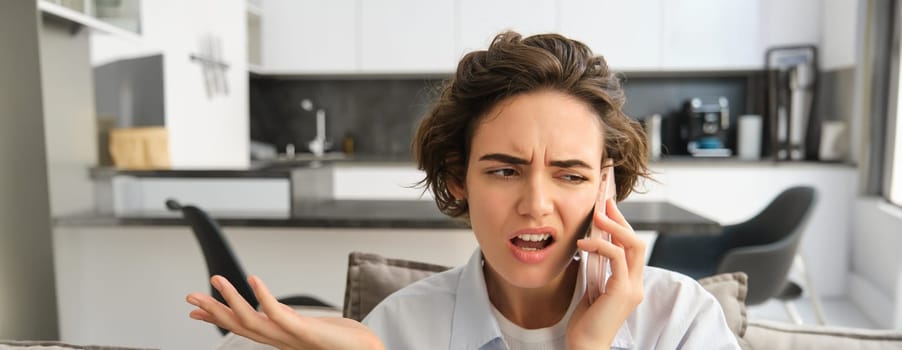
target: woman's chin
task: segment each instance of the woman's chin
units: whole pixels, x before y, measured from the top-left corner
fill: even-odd
[[[534,268],[522,269],[517,271],[507,279],[511,284],[519,288],[530,289],[540,288],[548,286],[552,281],[556,280],[561,271],[552,271],[547,268],[540,268],[537,266],[532,267]]]

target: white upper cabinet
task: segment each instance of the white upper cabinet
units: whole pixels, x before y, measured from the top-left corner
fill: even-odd
[[[761,0],[665,0],[661,5],[663,31],[662,35],[661,56],[661,70],[726,70],[757,69],[763,66],[763,53],[759,33]]]
[[[820,38],[821,0],[766,0],[762,2],[761,15],[762,50],[766,51],[768,48],[780,46],[813,45],[818,45]],[[849,0],[839,0],[843,2],[849,2]]]
[[[661,23],[662,19],[661,0],[636,0],[630,1],[608,0],[560,0],[560,33],[587,44],[595,54],[603,55],[609,66],[618,71],[640,71],[657,70],[661,64]]]
[[[347,73],[354,71],[358,63],[358,8],[360,0],[265,0],[263,4],[262,29],[262,71],[271,73],[312,74]]]
[[[455,52],[454,11],[454,2],[445,0],[362,0],[360,4],[360,73],[429,73],[453,71],[458,57]]]
[[[557,32],[557,2],[553,0],[458,0],[459,12],[458,18],[459,30],[459,43],[457,49],[460,57],[467,52],[484,49],[488,47],[495,35],[505,30],[513,30],[525,36],[541,33]]]
[[[855,23],[858,1],[852,0],[550,0],[265,0],[262,5],[262,65],[259,72],[291,74],[384,74],[451,73],[464,53],[487,48],[494,36],[504,30],[514,30],[525,36],[539,33],[558,32],[586,43],[597,54],[603,55],[613,69],[620,71],[703,71],[754,70],[763,68],[765,52],[769,47],[804,44],[820,45],[823,66],[848,66],[853,63]]]
[[[821,49],[818,53],[822,69],[829,70],[852,67],[856,61],[856,55],[859,50],[856,44],[856,36],[859,30],[860,0],[825,0],[822,5],[821,22]]]

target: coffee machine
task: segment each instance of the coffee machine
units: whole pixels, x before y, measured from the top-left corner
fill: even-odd
[[[727,140],[731,124],[729,110],[729,103],[726,97],[707,98],[698,97],[687,100],[684,104],[682,113],[683,117],[681,132],[681,137],[686,146],[686,152],[695,157],[728,157],[732,155],[732,151],[727,146]]]

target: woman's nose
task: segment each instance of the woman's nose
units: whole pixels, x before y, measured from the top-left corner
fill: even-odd
[[[540,218],[550,214],[554,211],[553,202],[549,187],[550,185],[541,179],[533,178],[525,183],[518,206],[518,210],[521,215],[531,216],[535,218]]]

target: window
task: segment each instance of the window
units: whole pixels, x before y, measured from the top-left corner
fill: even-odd
[[[902,206],[902,116],[899,115],[902,111],[902,66],[900,60],[902,56],[902,46],[900,42],[902,38],[902,23],[898,16],[893,20],[889,53],[891,60],[891,76],[888,99],[890,104],[885,123],[885,143],[883,163],[883,174],[882,193],[885,198],[898,206]],[[893,12],[902,14],[902,6],[896,2]]]
[[[890,124],[892,127],[888,130],[887,141],[887,167],[888,171],[886,175],[889,179],[885,194],[889,201],[897,205],[902,206],[902,117],[900,117],[899,112],[902,108],[897,108],[897,112]],[[899,87],[900,94],[897,98],[897,101],[902,101],[902,86]],[[902,83],[902,78],[898,80]]]

